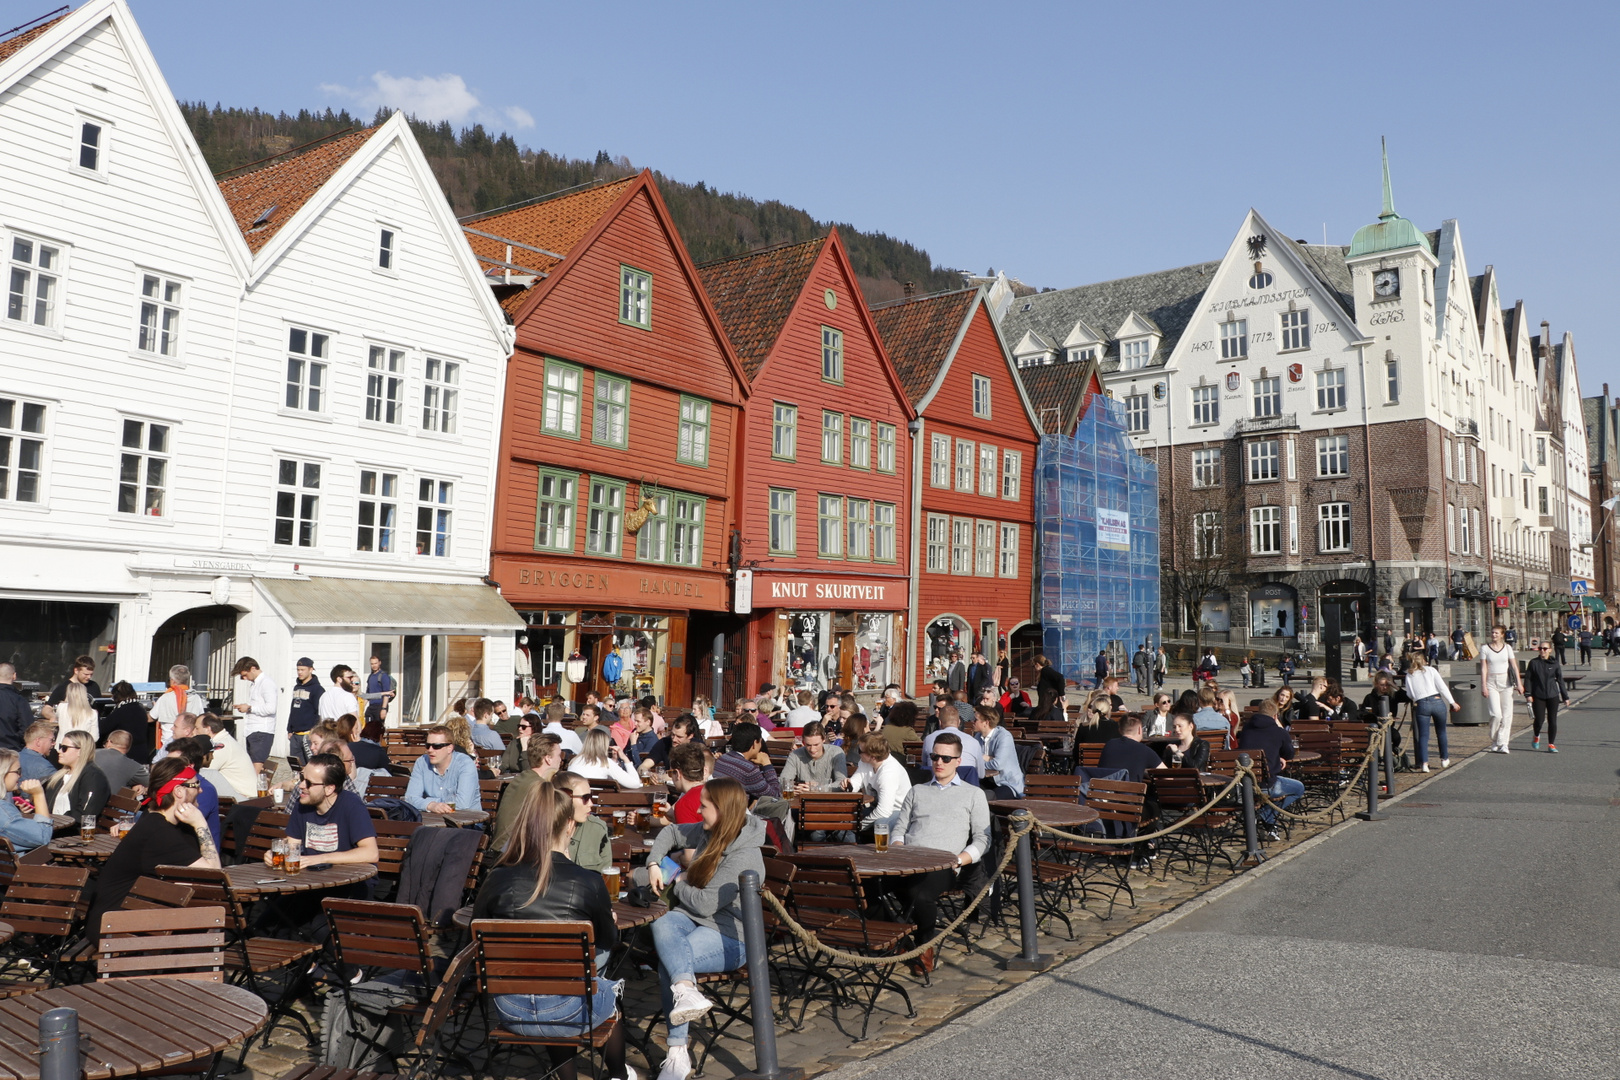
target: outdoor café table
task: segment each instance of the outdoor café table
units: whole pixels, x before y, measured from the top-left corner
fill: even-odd
[[[105,861],[115,849],[122,837],[104,833],[97,833],[87,844],[76,836],[55,839],[48,845],[54,862],[72,862],[88,864],[98,864]]]
[[[447,813],[423,812],[422,821],[425,826],[440,826],[463,827],[479,824],[487,821],[490,816],[485,810],[458,810]]]
[[[819,845],[805,848],[802,854],[851,859],[858,877],[864,878],[893,878],[923,874],[945,869],[955,869],[959,866],[957,854],[944,850],[895,844],[891,843],[887,852],[880,855],[872,844]]]
[[[376,876],[377,866],[369,863],[335,864],[319,870],[307,868],[294,875],[271,869],[260,860],[223,868],[234,891],[245,901],[270,898],[275,896],[335,888],[359,883]],[[307,861],[313,865],[319,865],[319,853],[305,853]]]
[[[626,931],[649,924],[668,911],[667,905],[657,901],[645,908],[636,906],[624,901],[615,901],[612,906],[615,923],[619,930]],[[454,911],[452,919],[455,924],[463,928],[470,928],[472,921],[473,905],[466,905]]]
[[[1010,815],[1026,810],[1043,823],[1058,828],[1071,828],[1080,827],[1098,820],[1101,816],[1097,810],[1074,802],[1038,799],[994,800],[989,802],[990,809],[997,814]]]
[[[1300,749],[1296,749],[1295,753],[1292,759],[1287,759],[1297,763],[1307,763],[1317,761],[1321,759],[1321,754],[1316,751]]]
[[[53,832],[57,834],[64,834],[70,830],[76,836],[79,829],[79,823],[77,818],[64,815],[48,815],[53,825]],[[35,820],[42,820],[46,815],[35,814]]]
[[[81,1038],[79,1075],[85,1080],[103,1080],[155,1073],[209,1058],[212,1054],[237,1045],[264,1027],[268,1017],[267,1005],[257,995],[241,987],[188,980],[147,978],[119,978],[48,990],[0,1001],[0,1074],[16,1080],[39,1080],[41,1059],[37,1053],[39,1017],[55,1008],[77,1009]]]

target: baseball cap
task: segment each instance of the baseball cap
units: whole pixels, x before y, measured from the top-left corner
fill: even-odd
[[[313,668],[314,664],[312,659],[308,657],[301,657],[296,661],[296,666],[310,667]]]

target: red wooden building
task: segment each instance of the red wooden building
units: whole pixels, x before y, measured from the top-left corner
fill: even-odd
[[[792,688],[818,689],[834,683],[866,692],[905,681],[908,651],[912,409],[868,311],[836,229],[822,239],[760,251],[705,265],[699,271],[752,386],[746,414],[739,494],[738,621],[728,647],[737,677],[729,689],[752,694],[765,681]]]
[[[993,664],[1017,642],[1038,649],[1039,631],[1033,627],[1035,592],[1040,570],[1035,557],[1037,529],[1033,485],[1040,434],[1039,422],[981,289],[974,288],[894,301],[872,309],[887,350],[919,419],[914,461],[915,545],[912,561],[912,624],[922,628],[913,662],[914,687],[921,690],[930,679],[944,676],[951,652],[959,649],[965,662],[975,649],[982,649]]]
[[[693,686],[699,660],[687,643],[709,637],[729,606],[728,547],[735,514],[737,439],[748,383],[649,172],[486,214],[464,221],[465,234],[517,328],[500,443],[491,573],[530,628],[518,656],[540,689],[565,679],[567,658],[578,650],[589,671],[580,685],[563,683],[562,691],[574,699],[607,686],[603,673],[610,653],[618,657],[618,689],[653,693],[681,706],[708,689],[706,679]]]

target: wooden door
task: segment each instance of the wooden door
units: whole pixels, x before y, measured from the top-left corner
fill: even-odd
[[[665,642],[664,662],[665,674],[664,704],[684,708],[691,704],[693,690],[688,670],[686,653],[687,645],[688,619],[684,616],[669,616],[669,628]]]

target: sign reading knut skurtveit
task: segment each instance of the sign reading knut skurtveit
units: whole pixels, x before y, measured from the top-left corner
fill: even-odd
[[[806,574],[775,575],[757,571],[752,585],[751,606],[757,608],[789,608],[811,610],[900,611],[908,606],[908,581],[903,578]]]

